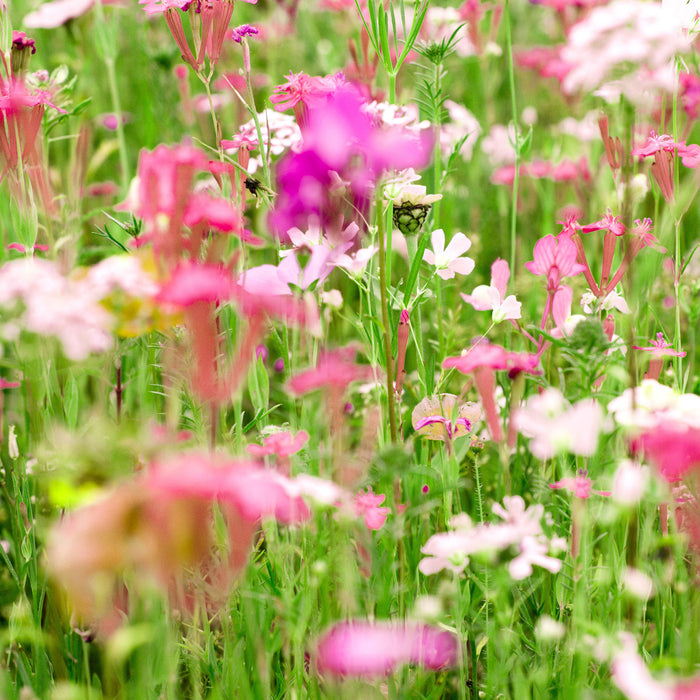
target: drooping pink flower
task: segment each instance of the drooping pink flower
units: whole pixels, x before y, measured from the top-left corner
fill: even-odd
[[[540,239],[535,245],[534,252],[534,260],[524,265],[532,274],[547,277],[547,289],[551,292],[556,290],[564,277],[574,276],[584,271],[585,266],[577,262],[577,248],[568,236],[562,236],[556,237],[550,234]]]
[[[390,508],[381,506],[386,497],[384,494],[374,494],[370,487],[366,492],[361,490],[356,493],[353,499],[353,504],[356,515],[363,517],[366,527],[370,530],[379,530],[385,524]]]
[[[405,664],[415,664],[431,670],[438,670],[455,665],[458,657],[458,645],[456,637],[451,633],[428,625],[413,623],[346,621],[335,625],[323,634],[318,642],[315,654],[315,663],[319,673],[337,676],[355,676],[366,677],[387,676]]]
[[[492,318],[494,323],[498,323],[504,320],[517,319],[521,318],[521,303],[517,301],[515,295],[506,295],[507,287],[510,276],[510,270],[507,262],[499,258],[491,265],[491,285],[478,285],[470,295],[461,293],[462,299],[467,303],[471,304],[475,310],[492,310]]]

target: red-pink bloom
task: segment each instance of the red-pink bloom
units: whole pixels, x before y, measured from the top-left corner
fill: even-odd
[[[356,515],[364,517],[366,527],[370,530],[378,530],[384,525],[390,510],[388,507],[382,507],[381,505],[386,498],[384,494],[374,494],[371,488],[368,488],[367,492],[360,490],[355,495],[353,501],[354,508]]]
[[[534,275],[543,275],[547,277],[547,289],[551,292],[556,290],[564,277],[577,275],[585,270],[585,266],[576,262],[577,254],[577,247],[568,236],[559,234],[558,238],[550,234],[542,238],[535,244],[534,253],[534,260],[524,265]]]
[[[247,451],[251,454],[257,457],[272,455],[276,455],[280,457],[287,457],[298,452],[309,439],[309,435],[306,431],[302,430],[293,435],[290,431],[282,431],[273,433],[265,437],[262,445],[251,444],[247,446]]]
[[[700,467],[700,429],[686,426],[666,420],[631,440],[631,446],[634,454],[641,454],[660,471],[661,475],[669,482],[674,482],[683,479],[691,470]]]
[[[458,661],[458,639],[451,633],[432,626],[414,623],[349,621],[337,624],[323,634],[318,643],[315,655],[316,667],[320,673],[339,676],[386,676],[406,664],[416,664],[432,670],[438,670],[452,666]]]
[[[8,389],[13,388],[17,388],[21,385],[20,382],[12,382],[8,381],[3,378],[0,378],[0,390]]]
[[[21,253],[26,253],[27,251],[24,245],[16,242],[12,242],[6,246],[8,250],[14,250]],[[34,244],[31,249],[33,253],[35,251],[46,252],[49,250],[49,246],[42,244]]]

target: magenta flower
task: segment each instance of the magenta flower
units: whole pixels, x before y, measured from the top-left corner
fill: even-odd
[[[366,527],[370,530],[379,530],[385,523],[390,510],[388,507],[382,507],[381,505],[386,498],[384,494],[374,494],[371,488],[368,488],[367,493],[361,490],[356,493],[353,500],[354,509],[357,516],[363,516]]]
[[[458,658],[458,639],[451,633],[432,626],[414,623],[349,621],[337,624],[324,633],[318,641],[315,656],[316,667],[320,673],[336,676],[349,676],[372,677],[389,675],[403,665],[415,664],[434,671],[455,665]]]
[[[351,87],[343,87],[327,98],[323,105],[308,110],[308,118],[303,128],[304,151],[289,154],[279,165],[277,187],[279,194],[275,210],[271,217],[271,226],[283,237],[289,229],[295,227],[306,230],[310,219],[318,221],[322,227],[334,230],[351,203],[354,215],[367,210],[374,185],[384,172],[393,169],[419,168],[425,166],[430,159],[432,138],[425,132],[417,134],[399,127],[384,128],[374,123],[369,115],[363,112],[360,96]]]

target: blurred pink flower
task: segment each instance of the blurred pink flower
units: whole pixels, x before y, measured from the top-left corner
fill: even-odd
[[[577,498],[586,499],[590,497],[592,493],[603,496],[610,496],[612,492],[606,491],[598,491],[592,490],[592,481],[587,475],[587,470],[580,469],[575,477],[566,477],[556,482],[549,484],[550,489],[565,489],[573,493]]]
[[[584,399],[570,407],[558,389],[550,388],[537,395],[531,396],[523,407],[517,410],[513,418],[516,429],[530,439],[529,448],[533,455],[541,459],[549,459],[562,451],[585,456],[592,456],[597,449],[599,433],[604,429],[604,413],[602,407],[593,399]]]
[[[48,29],[55,28],[64,24],[70,20],[78,17],[84,14],[93,7],[95,0],[55,0],[52,2],[44,3],[36,10],[26,15],[22,21],[23,25],[29,28],[37,28]]]
[[[347,347],[329,351],[322,352],[316,367],[302,372],[294,376],[289,382],[288,387],[293,394],[300,395],[322,388],[327,387],[343,393],[350,383],[357,381],[369,381],[374,379],[376,372],[374,368],[368,365],[357,365],[354,360],[357,350],[353,347]]]
[[[675,482],[684,478],[691,470],[700,468],[700,428],[689,427],[672,420],[665,420],[630,440],[633,453],[641,455],[658,469],[662,476],[669,482]]]
[[[382,507],[381,505],[386,498],[384,494],[374,494],[371,488],[368,488],[367,493],[361,490],[356,493],[353,500],[354,509],[356,514],[363,517],[365,522],[366,527],[370,530],[377,530],[382,528],[390,511],[389,507]]]
[[[485,523],[473,526],[467,517],[456,516],[449,525],[453,528],[450,532],[434,534],[420,550],[426,557],[419,562],[419,570],[425,575],[432,575],[446,568],[456,573],[462,572],[469,561],[469,556],[480,552],[495,553],[513,548],[517,554],[509,563],[510,574],[517,581],[531,575],[533,563],[555,573],[561,569],[562,561],[546,556],[551,547],[561,548],[562,543],[558,538],[550,542],[542,530],[541,521],[544,515],[544,506],[537,504],[526,508],[524,501],[520,496],[505,497],[502,505],[496,502],[492,508],[493,513],[505,522]]]
[[[167,282],[163,285],[155,300],[160,302],[181,307],[189,307],[198,302],[216,303],[230,299],[233,295],[235,282],[229,270],[217,265],[201,264],[194,261],[182,264],[175,268]]]
[[[308,508],[299,495],[290,495],[295,493],[293,481],[252,461],[217,460],[208,455],[193,453],[180,455],[167,462],[155,462],[151,464],[146,479],[146,485],[160,493],[179,498],[193,497],[219,501],[233,506],[247,522],[256,522],[267,517],[273,517],[280,522],[287,524],[306,521],[311,516]]]
[[[275,455],[283,457],[287,457],[298,452],[309,439],[309,435],[306,431],[302,430],[293,435],[290,431],[281,431],[273,433],[265,437],[262,445],[251,444],[247,446],[247,451],[254,456],[259,457],[270,455]]]
[[[348,621],[335,625],[323,634],[318,642],[315,655],[315,663],[319,673],[338,676],[386,676],[406,664],[414,664],[433,670],[438,670],[455,665],[458,658],[458,639],[451,633],[432,626],[413,623]]]

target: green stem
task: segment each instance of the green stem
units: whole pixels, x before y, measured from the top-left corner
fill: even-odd
[[[506,0],[504,13],[508,66],[508,73],[512,115],[515,135],[515,152],[516,156],[512,195],[512,206],[510,220],[510,246],[509,261],[511,273],[510,284],[513,288],[516,271],[516,241],[517,211],[519,182],[520,148],[520,140],[518,126],[517,107],[513,59],[511,25],[510,0]]]
[[[391,350],[391,342],[388,306],[386,267],[386,246],[385,237],[386,233],[382,208],[380,188],[378,188],[376,201],[378,230],[379,252],[379,276],[381,300],[381,311],[385,356],[387,398],[390,428],[391,442],[398,442],[398,435],[395,408],[394,388],[393,379],[394,374],[393,361]]]

